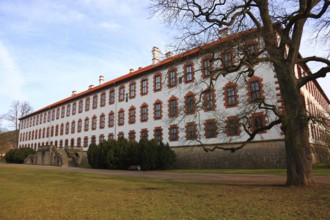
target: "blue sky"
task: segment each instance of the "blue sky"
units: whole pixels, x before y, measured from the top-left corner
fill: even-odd
[[[98,75],[104,75],[106,81],[128,73],[130,68],[136,69],[141,66],[151,65],[151,50],[153,46],[158,46],[164,53],[167,44],[173,41],[173,31],[156,18],[151,18],[148,8],[149,0],[27,0],[0,0],[0,9],[0,114],[6,113],[14,100],[28,101],[35,110],[71,95],[72,90],[82,91],[87,89],[90,84],[98,85]],[[330,98],[330,76],[326,80],[322,80],[321,84]],[[304,48],[306,54],[315,50],[316,46]],[[306,40],[305,46],[312,45]]]
[[[13,100],[27,100],[36,110],[71,95],[72,90],[82,91],[87,89],[90,84],[97,85],[99,75],[104,75],[106,81],[128,73],[130,68],[136,69],[141,66],[151,65],[151,50],[154,45],[163,49],[170,40],[171,30],[157,19],[150,16],[148,9],[149,1],[145,0],[76,0],[72,1],[64,0],[1,0],[0,5],[0,94],[1,101],[0,114],[6,113]]]

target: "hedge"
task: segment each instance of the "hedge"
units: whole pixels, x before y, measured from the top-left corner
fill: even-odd
[[[103,141],[99,145],[91,144],[87,152],[88,160],[92,168],[103,169],[128,169],[132,165],[139,165],[142,170],[150,170],[165,169],[170,167],[173,163],[175,159],[175,154],[170,148],[168,144],[160,143],[155,142],[157,141],[143,139],[138,142],[131,142],[122,137],[117,140]]]
[[[25,158],[30,155],[35,153],[35,150],[34,150],[30,148],[19,148],[17,149],[13,149],[7,152],[5,156],[5,159],[7,163],[24,163]]]

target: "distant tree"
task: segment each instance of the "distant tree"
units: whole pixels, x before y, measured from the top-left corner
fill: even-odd
[[[260,47],[257,53],[250,53],[249,48],[238,48],[237,61],[236,65],[227,65],[223,57],[214,55],[219,48],[214,48],[213,61],[224,64],[216,67],[212,71],[208,87],[212,89],[215,82],[223,77],[243,78],[247,80],[254,76],[256,66],[261,62],[270,65],[276,75],[284,105],[285,111],[280,109],[275,105],[260,97],[255,102],[255,108],[267,112],[272,112],[274,117],[264,126],[259,126],[251,131],[251,123],[240,123],[249,137],[247,141],[251,141],[259,132],[277,127],[281,129],[285,136],[286,161],[287,165],[287,185],[297,185],[304,186],[313,185],[311,148],[309,144],[309,124],[315,119],[315,115],[311,115],[305,108],[305,102],[300,89],[310,82],[327,75],[330,71],[330,60],[318,55],[302,58],[299,52],[305,30],[308,26],[314,32],[320,31],[318,37],[329,35],[329,10],[330,0],[301,0],[297,1],[289,0],[285,1],[273,0],[187,0],[153,0],[152,10],[155,15],[159,16],[166,22],[180,29],[176,50],[184,51],[196,47],[203,49],[202,44],[224,37],[220,30],[228,30],[234,33],[254,29],[257,37],[252,35],[252,39],[261,38]],[[315,70],[296,78],[296,71],[297,65],[306,66],[311,63],[316,63],[319,67]],[[225,50],[237,46],[246,44],[250,39],[233,38]],[[229,148],[217,147],[208,150],[219,149],[233,151],[241,149],[244,145]],[[251,115],[239,116],[247,122]],[[212,50],[205,52],[212,54]]]
[[[18,100],[14,101],[13,101],[7,114],[5,114],[5,119],[10,122],[12,127],[16,130],[20,129],[19,128],[19,118],[20,118],[27,115],[33,111],[33,109],[29,103],[25,101],[24,102],[16,101]]]
[[[0,133],[4,132],[4,130],[2,126],[2,122],[5,117],[5,115],[0,115]]]

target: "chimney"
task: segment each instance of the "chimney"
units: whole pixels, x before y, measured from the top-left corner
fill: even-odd
[[[166,58],[169,58],[173,56],[173,53],[172,52],[168,52],[165,54]]]
[[[219,38],[223,38],[229,36],[230,32],[229,33],[229,28],[224,28],[218,31],[219,37]]]
[[[89,84],[89,89],[91,89],[95,86],[92,84],[90,86]]]
[[[152,56],[153,56],[152,60],[152,64],[155,65],[160,61],[160,52],[159,48],[155,47],[153,47],[152,50]]]
[[[130,68],[129,72],[134,72],[134,69],[132,68]]]
[[[76,95],[77,93],[77,91],[75,90],[72,91],[72,96]]]
[[[104,77],[105,76],[101,75],[99,77],[99,85],[102,85],[104,82]]]

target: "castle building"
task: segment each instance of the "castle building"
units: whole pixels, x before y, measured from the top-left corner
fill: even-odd
[[[112,139],[122,136],[132,141],[138,141],[143,138],[153,139],[167,143],[177,152],[177,167],[282,167],[285,163],[284,136],[279,126],[258,134],[252,142],[235,155],[229,152],[219,151],[205,154],[201,146],[235,146],[245,141],[248,137],[238,120],[239,115],[244,111],[249,113],[248,121],[250,130],[256,129],[265,125],[275,117],[273,113],[253,108],[254,100],[262,99],[280,109],[284,109],[276,76],[269,63],[261,62],[255,66],[253,76],[247,77],[243,75],[238,78],[236,74],[223,74],[215,81],[213,73],[219,67],[234,67],[239,60],[241,48],[231,43],[238,39],[246,39],[240,43],[246,53],[257,54],[262,45],[262,40],[250,30],[236,34],[227,35],[209,44],[175,55],[167,52],[163,59],[157,46],[152,49],[152,64],[136,70],[131,69],[127,74],[113,80],[105,82],[104,77],[99,75],[99,82],[97,86],[90,85],[88,89],[79,93],[73,91],[71,96],[40,109],[20,119],[19,147],[28,147],[36,149],[41,146],[53,145],[57,147],[74,146],[80,147],[86,152],[90,144]],[[329,117],[327,112],[330,102],[317,81],[310,81],[301,90],[305,100],[307,110],[315,115],[319,114]],[[322,127],[310,123],[310,142],[317,145],[322,139]],[[308,74],[309,69],[305,66],[296,66],[297,78]]]

